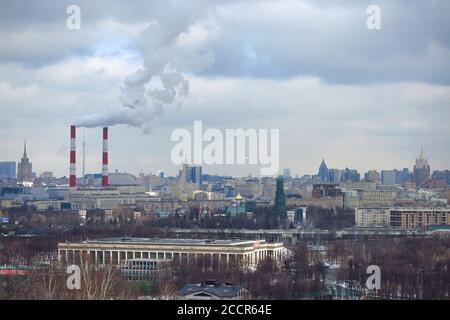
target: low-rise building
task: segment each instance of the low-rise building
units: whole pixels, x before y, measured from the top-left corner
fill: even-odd
[[[151,196],[145,193],[143,187],[131,185],[132,186],[113,186],[106,188],[78,188],[72,191],[67,195],[66,200],[70,202],[72,210],[87,209],[116,209],[122,206],[135,206],[138,201],[145,201],[151,198]]]
[[[12,208],[17,208],[22,206],[24,202],[15,200],[13,199],[1,199],[0,202],[0,207],[3,208],[7,209]]]
[[[316,206],[325,208],[329,209],[337,207],[345,208],[345,198],[343,193],[343,195],[318,198],[310,198],[294,197],[286,196],[286,205],[289,207],[301,207]]]
[[[392,206],[394,203],[395,198],[397,197],[398,193],[397,191],[372,190],[368,191],[363,191],[361,192],[361,196],[360,205],[363,206]]]
[[[277,263],[281,263],[284,258],[285,250],[283,243],[269,243],[264,240],[218,240],[196,239],[171,239],[149,238],[125,238],[111,238],[85,241],[76,243],[65,242],[58,244],[58,260],[66,264],[79,263],[84,259],[90,259],[91,262],[101,264],[121,264],[123,260],[140,259],[173,260],[175,265],[184,265],[193,262],[202,264],[204,268],[210,268],[214,270],[236,266],[247,268],[255,268],[260,261],[270,257]]]

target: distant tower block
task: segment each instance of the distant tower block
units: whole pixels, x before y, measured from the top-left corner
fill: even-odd
[[[102,186],[108,186],[108,137],[108,127],[103,127],[103,146],[102,165]]]
[[[72,189],[76,187],[76,128],[73,124],[70,128],[70,170],[69,185]]]

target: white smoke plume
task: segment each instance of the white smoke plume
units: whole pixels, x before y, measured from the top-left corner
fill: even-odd
[[[180,19],[161,19],[147,27],[140,35],[137,45],[144,62],[142,67],[133,74],[126,77],[123,84],[120,88],[120,109],[106,114],[96,114],[85,116],[74,124],[79,127],[86,127],[111,126],[121,124],[141,128],[144,133],[151,133],[151,123],[154,118],[161,115],[165,108],[171,106],[180,106],[189,94],[189,83],[185,76],[186,73],[192,73],[200,70],[214,62],[214,55],[209,46],[217,31],[217,27],[211,15],[191,22],[180,23]]]

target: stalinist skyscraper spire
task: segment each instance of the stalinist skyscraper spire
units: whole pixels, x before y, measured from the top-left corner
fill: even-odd
[[[27,156],[26,145],[26,139],[24,142],[24,150],[23,155],[20,162],[18,163],[17,178],[17,182],[22,183],[20,182],[31,181],[33,180],[32,171],[32,164]]]
[[[428,159],[424,156],[423,150],[422,146],[420,156],[416,159],[416,163],[413,170],[414,178],[417,187],[421,186],[422,184],[430,179],[430,167],[428,163]]]

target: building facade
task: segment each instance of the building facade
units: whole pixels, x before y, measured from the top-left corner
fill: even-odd
[[[408,230],[424,230],[428,229],[432,226],[450,225],[450,208],[440,207],[363,207],[355,209],[355,221],[356,227],[369,227],[390,228]]]
[[[166,279],[170,279],[173,273],[173,268],[171,265],[171,260],[155,259],[131,259],[127,260],[125,259],[121,261],[120,267],[120,271],[123,278],[130,281],[140,281],[159,282]]]
[[[398,208],[394,208],[390,210],[390,227],[394,228],[409,229],[427,229],[431,226],[442,225],[450,225],[450,208],[404,208],[400,207]]]
[[[390,208],[372,207],[365,207],[361,208],[355,208],[355,225],[358,227],[371,227],[380,228],[389,227],[390,223]]]
[[[396,170],[382,170],[381,173],[381,181],[383,185],[395,185],[396,183]]]
[[[356,169],[353,169],[345,168],[342,173],[341,175],[341,179],[342,181],[346,181],[359,182],[360,180],[360,175]]]
[[[432,177],[433,179],[437,179],[445,181],[446,185],[450,185],[450,170],[437,170],[433,172]]]
[[[366,181],[370,181],[379,182],[380,180],[380,173],[378,171],[374,170],[369,170],[366,174],[365,172],[364,179]]]
[[[361,191],[360,194],[361,197],[360,201],[360,205],[363,206],[392,206],[399,192],[395,191],[374,190],[370,190],[368,191]]]
[[[10,178],[12,179],[16,177],[16,162],[12,162],[6,161],[8,162],[0,162],[0,178]]]
[[[202,167],[200,166],[191,166],[187,164],[184,164],[182,169],[180,171],[179,175],[179,179],[180,183],[194,183],[200,185],[202,182]]]
[[[75,243],[58,243],[58,257],[61,262],[67,264],[79,263],[84,259],[90,259],[93,263],[104,264],[115,264],[120,266],[124,260],[148,259],[161,260],[172,260],[175,265],[180,265],[192,263],[198,263],[204,268],[209,268],[216,270],[237,266],[245,268],[255,268],[259,262],[269,257],[278,263],[284,259],[285,249],[282,243],[269,243],[264,240],[216,240],[194,239],[170,239],[148,238],[109,238],[105,239],[91,240]]]
[[[335,183],[339,183],[341,180],[341,170],[337,169],[329,169],[329,173],[328,174],[329,178],[329,182]]]

